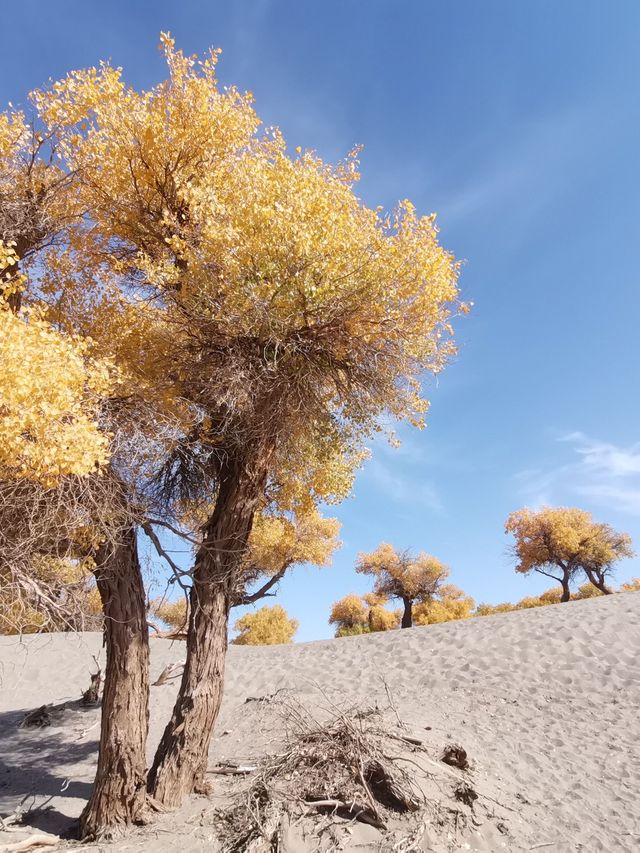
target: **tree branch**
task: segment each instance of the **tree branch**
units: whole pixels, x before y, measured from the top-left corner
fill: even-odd
[[[199,541],[190,536],[186,533],[168,522],[157,519],[149,519],[147,524],[152,525],[156,525],[164,527],[179,537],[187,541],[196,547],[202,545]]]
[[[540,568],[535,568],[534,570],[539,573],[544,575],[561,583],[562,583],[563,579],[544,571]]]
[[[146,522],[142,524],[142,529],[151,541],[157,553],[161,557],[167,562],[171,569],[175,579],[184,591],[190,589],[182,582],[182,577],[186,576],[190,576],[190,572],[182,569],[177,565],[163,547],[150,522]]]
[[[258,600],[270,594],[269,592],[284,576],[290,565],[287,565],[272,577],[255,592],[251,594],[244,594],[233,606],[245,605],[254,603]]]

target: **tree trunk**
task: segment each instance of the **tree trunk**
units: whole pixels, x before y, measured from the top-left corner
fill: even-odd
[[[404,609],[401,624],[401,628],[408,628],[412,627],[412,600],[408,598],[402,598]]]
[[[120,542],[101,546],[96,557],[95,575],[104,610],[104,638],[107,661],[102,707],[101,733],[96,777],[91,797],[80,818],[81,838],[102,838],[112,836],[128,825],[140,821],[146,803],[146,744],[148,728],[149,650],[145,595],[137,549],[137,531],[133,527],[123,534]]]
[[[560,601],[562,603],[570,601],[570,595],[571,597],[570,588],[569,577],[565,574],[565,576],[560,580],[563,590],[562,595]]]
[[[606,584],[603,574],[597,571],[593,571],[589,569],[585,569],[585,572],[589,581],[599,590],[604,594],[609,595],[614,593]]]
[[[222,698],[229,609],[237,590],[238,572],[252,526],[254,513],[263,498],[267,473],[268,453],[258,457],[255,453],[251,459],[228,459],[220,476],[220,488],[213,513],[205,526],[203,542],[197,553],[192,587],[186,663],[179,692],[170,721],[165,730],[149,774],[148,788],[153,797],[167,807],[177,807],[187,794],[205,789],[204,775],[206,771],[210,741]]]

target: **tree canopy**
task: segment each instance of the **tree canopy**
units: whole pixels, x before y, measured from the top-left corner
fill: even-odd
[[[512,534],[515,539],[513,550],[517,560],[516,571],[525,574],[535,571],[559,581],[563,588],[562,601],[568,601],[570,597],[570,583],[581,571],[593,585],[605,593],[610,592],[605,582],[618,560],[633,555],[630,537],[625,533],[619,533],[607,524],[594,522],[591,513],[575,508],[555,508],[545,507],[539,510],[523,509],[513,513],[507,519],[505,531]]]
[[[238,619],[233,628],[240,633],[231,641],[237,645],[267,645],[291,643],[299,625],[297,619],[289,618],[285,609],[279,605],[262,607],[254,613],[249,613]]]
[[[383,543],[373,552],[360,554],[357,561],[356,572],[375,576],[374,593],[385,598],[396,598],[402,600],[404,607],[402,627],[412,627],[412,606],[415,601],[430,601],[449,574],[449,568],[436,558],[424,552],[414,555],[407,551],[401,553],[387,543]]]

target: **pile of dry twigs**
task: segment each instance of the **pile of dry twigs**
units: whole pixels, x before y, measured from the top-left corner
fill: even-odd
[[[390,819],[419,812],[426,804],[424,795],[409,768],[411,763],[397,753],[423,751],[422,742],[406,735],[400,724],[390,723],[378,708],[343,711],[334,706],[328,719],[320,723],[306,708],[288,704],[286,711],[287,744],[281,752],[266,759],[248,784],[235,795],[229,808],[216,810],[215,821],[224,850],[233,853],[241,851],[269,851],[281,849],[278,843],[284,821],[320,820],[322,816],[340,820],[366,823],[384,832]]]

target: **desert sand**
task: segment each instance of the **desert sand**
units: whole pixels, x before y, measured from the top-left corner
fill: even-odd
[[[211,767],[222,761],[257,763],[264,754],[278,750],[283,734],[283,697],[324,713],[328,707],[387,707],[405,723],[407,733],[423,740],[435,768],[444,745],[454,742],[463,745],[471,763],[470,777],[480,796],[463,827],[427,828],[418,849],[440,853],[446,850],[521,851],[639,851],[640,842],[640,594],[630,593],[465,621],[366,636],[275,647],[229,647],[225,697],[210,757]],[[10,815],[26,796],[26,805],[45,806],[30,817],[31,831],[63,833],[78,816],[88,796],[94,773],[99,729],[99,708],[80,709],[76,702],[95,668],[93,655],[104,665],[100,634],[56,635],[0,638],[0,815]],[[183,808],[113,844],[84,845],[90,851],[192,851],[216,849],[215,830],[207,816],[237,782],[215,775],[212,797],[193,797]],[[151,688],[150,756],[171,711],[176,682]],[[376,829],[360,826],[348,833],[345,849],[372,850],[400,849]],[[167,664],[185,656],[183,643],[152,639],[152,681]],[[50,727],[20,729],[25,713],[48,703],[68,705],[53,712]],[[434,796],[441,795],[446,810],[450,796],[434,769]],[[30,833],[0,833],[0,850]],[[309,849],[300,840],[289,843],[289,851]],[[72,842],[60,842],[59,850],[78,849]]]

